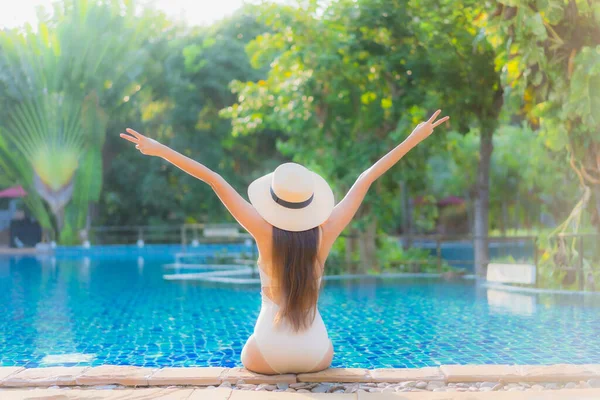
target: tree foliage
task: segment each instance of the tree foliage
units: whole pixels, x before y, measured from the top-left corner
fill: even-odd
[[[223,115],[232,119],[234,135],[242,135],[266,128],[282,131],[285,135],[277,144],[283,154],[323,175],[331,182],[338,201],[359,175],[390,148],[390,144],[397,143],[407,134],[406,127],[413,124],[411,116],[424,116],[424,110],[413,106],[416,96],[424,94],[418,84],[428,72],[426,67],[420,68],[420,57],[410,57],[410,51],[418,51],[407,28],[408,18],[403,7],[392,7],[389,14],[381,15],[381,9],[360,3],[342,0],[321,11],[314,2],[305,8],[272,5],[263,7],[263,20],[272,31],[258,37],[248,47],[249,54],[255,68],[270,67],[267,77],[259,82],[233,82],[232,87],[238,96],[238,103],[223,111]],[[370,212],[370,219],[359,218],[359,224],[368,225],[372,243],[377,221],[391,220],[398,205],[394,203],[399,186],[390,175],[380,181],[367,198],[360,214]],[[361,262],[364,268],[371,268],[373,260],[368,257]],[[403,112],[405,118],[404,129],[396,129]],[[412,177],[418,175],[419,169],[415,167]],[[374,245],[367,252],[374,256]],[[391,32],[388,26],[393,26],[397,32]]]
[[[129,113],[114,121],[110,130],[116,133],[130,126],[155,138],[218,172],[243,193],[250,180],[274,159],[279,158],[274,148],[274,131],[252,137],[232,138],[230,122],[219,117],[218,110],[232,104],[236,100],[229,88],[229,82],[235,79],[254,81],[263,73],[252,68],[245,52],[245,45],[266,28],[256,20],[254,8],[248,7],[240,10],[230,18],[208,28],[189,29],[183,26],[171,24],[160,36],[146,46],[150,55],[142,66],[143,70],[139,93],[131,97]],[[231,218],[209,186],[159,160],[144,157],[131,151],[116,134],[109,137],[105,151],[108,179],[98,216],[98,223],[110,225],[137,225],[194,222],[221,222]]]
[[[85,226],[88,204],[100,200],[102,180],[102,166],[101,155],[109,113],[121,103],[120,99],[136,90],[131,84],[136,72],[135,64],[144,56],[138,48],[143,27],[139,19],[133,17],[134,2],[91,2],[80,0],[70,0],[56,4],[52,18],[40,22],[36,31],[29,27],[0,32],[0,79],[6,87],[6,96],[10,101],[2,112],[0,149],[6,170],[31,193],[36,193],[43,198],[56,218],[57,227],[65,242],[75,241],[77,230]],[[36,204],[33,211],[44,226],[50,229],[50,218],[36,199],[32,199]]]
[[[470,22],[483,12],[476,1],[458,7],[452,2],[414,1],[393,1],[363,0],[359,1],[339,1],[320,8],[318,2],[303,2],[300,7],[270,5],[263,9],[263,19],[273,32],[260,36],[247,48],[255,67],[270,66],[267,79],[257,82],[234,82],[231,87],[238,95],[238,103],[222,112],[233,121],[233,134],[245,134],[265,127],[284,131],[287,135],[277,145],[283,153],[319,172],[331,180],[337,198],[341,197],[360,174],[386,152],[401,142],[417,123],[438,106],[450,114],[458,129],[464,132],[474,125],[495,126],[500,88],[498,77],[494,70],[493,53],[485,40],[478,40],[478,28]],[[399,214],[400,181],[405,181],[413,194],[424,191],[425,161],[429,152],[442,149],[443,137],[438,136],[431,139],[426,146],[417,147],[403,162],[379,180],[367,197],[354,226],[359,234],[365,231],[370,235],[361,238],[361,242],[372,243],[375,229],[393,227]],[[360,262],[368,269],[375,262],[373,246],[366,246],[367,257]],[[473,84],[481,89],[472,90]]]
[[[490,38],[497,48],[498,54],[497,63],[503,66],[503,81],[512,111],[520,113],[538,127],[546,146],[551,150],[561,153],[577,175],[582,191],[581,203],[575,211],[582,211],[587,207],[592,213],[588,220],[595,224],[600,233],[600,115],[598,111],[600,104],[600,6],[599,2],[572,0],[564,1],[556,0],[534,1],[527,0],[507,1],[501,0],[495,13]],[[583,215],[579,212],[568,219],[572,222],[579,221]],[[565,228],[579,226],[578,222],[564,225]],[[596,202],[587,203],[594,196]]]
[[[576,201],[577,184],[574,175],[567,165],[558,161],[555,153],[549,152],[541,135],[532,129],[526,122],[521,125],[501,125],[494,134],[493,140],[494,152],[491,159],[490,180],[490,213],[491,229],[501,230],[523,228],[531,230],[541,227],[541,220],[545,215],[547,223],[560,221],[567,217],[570,205]],[[429,160],[427,187],[436,198],[461,195],[469,202],[475,197],[480,133],[475,129],[464,135],[452,131],[447,135],[446,151],[433,155]],[[557,191],[557,186],[564,189]]]
[[[592,266],[580,246],[584,237],[562,235],[566,233],[578,233],[591,223],[600,234],[600,117],[598,110],[600,104],[600,4],[594,1],[576,0],[561,1],[557,0],[534,1],[528,0],[500,0],[493,21],[490,39],[498,49],[498,64],[503,65],[503,80],[510,106],[514,112],[522,115],[538,128],[547,148],[561,155],[564,161],[576,174],[581,196],[569,215],[541,245],[544,250],[540,265],[543,276],[558,276],[562,285],[569,285],[577,281],[580,288],[584,287],[584,281],[594,281]],[[584,266],[581,274],[576,278],[572,265]]]
[[[585,209],[592,211],[584,222],[598,223],[600,163],[597,108],[600,103],[598,6],[588,1],[536,0],[500,0],[496,3],[448,0],[340,0],[333,2],[298,0],[295,5],[267,4],[243,8],[230,17],[209,27],[190,28],[170,21],[162,14],[138,7],[131,1],[65,0],[56,4],[53,15],[44,15],[37,30],[30,28],[0,32],[0,185],[23,184],[29,193],[27,204],[46,228],[59,221],[63,242],[75,242],[78,231],[92,219],[95,225],[134,225],[222,221],[232,219],[208,186],[157,159],[143,157],[129,149],[117,136],[128,126],[145,133],[219,172],[243,194],[249,182],[287,160],[299,162],[328,178],[339,201],[362,171],[403,140],[415,125],[439,107],[452,119],[424,144],[415,149],[375,184],[337,251],[363,270],[377,269],[387,245],[377,235],[398,232],[403,210],[402,197],[430,198],[462,195],[477,205],[477,237],[486,237],[488,196],[492,228],[503,228],[502,220],[513,226],[537,226],[539,210],[561,220],[578,222]],[[420,206],[413,225],[430,232],[439,213],[436,206]],[[577,193],[583,197],[571,218],[566,218]],[[500,4],[495,13],[487,7]]]

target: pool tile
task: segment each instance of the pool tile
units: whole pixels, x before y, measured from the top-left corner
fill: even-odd
[[[249,384],[257,384],[264,383],[268,384],[287,383],[295,383],[297,382],[295,374],[267,375],[257,374],[246,369],[237,367],[238,368],[232,368],[224,372],[221,377],[223,381],[235,383],[239,380],[243,380]]]
[[[319,372],[298,374],[297,379],[301,382],[366,382],[370,380],[369,372],[365,369],[355,368],[329,368]]]
[[[0,281],[0,304],[11,302],[11,288],[42,281],[49,291],[28,290],[0,323],[0,332],[12,332],[0,344],[0,365],[26,367],[124,365],[153,368],[164,367],[241,367],[240,355],[244,344],[253,330],[260,307],[259,287],[237,288],[190,284],[164,283],[162,264],[174,262],[166,248],[144,249],[145,264],[141,270],[136,262],[138,249],[119,248],[94,251],[90,279],[84,281],[85,291],[70,279],[87,278],[82,275],[38,275],[46,261],[33,259],[9,260],[9,278]],[[373,368],[413,368],[455,364],[524,365],[600,363],[600,297],[536,295],[539,306],[533,315],[525,317],[491,309],[478,286],[468,283],[442,283],[428,279],[405,279],[395,280],[370,278],[351,282],[328,282],[320,296],[321,312],[336,351],[332,367]],[[56,260],[56,270],[80,271],[80,250],[70,251],[70,256]],[[42,315],[35,306],[45,294],[58,288],[66,290],[63,294],[74,300],[67,305],[59,297],[49,298]],[[207,247],[200,258],[207,256],[217,247]],[[88,361],[78,356],[89,354],[96,357]],[[31,323],[39,319],[40,327]]]
[[[188,367],[184,368],[170,367],[166,367],[153,374],[148,380],[149,386],[161,386],[178,385],[182,386],[189,385],[207,386],[212,385],[219,385],[221,381],[220,377],[226,369],[221,367]]]
[[[369,371],[373,382],[388,382],[390,383],[416,380],[429,381],[436,380],[434,381],[444,380],[444,376],[438,367],[425,367],[423,368],[400,368],[394,369],[390,368],[376,369]]]
[[[21,367],[0,367],[0,386],[3,386],[4,381],[9,377],[25,369]]]
[[[18,373],[11,376],[4,381],[3,385],[9,387],[19,387],[48,386],[58,385],[67,386],[76,385],[76,378],[85,372],[90,367],[46,367],[42,368],[34,368],[22,370]]]
[[[468,382],[495,381],[518,382],[523,380],[522,373],[516,366],[504,365],[442,365],[440,369],[444,376],[447,382]]]
[[[117,384],[129,386],[148,386],[148,378],[157,370],[149,368],[126,366],[117,366],[105,365],[91,368],[86,371],[80,376],[76,378],[76,383],[79,385],[100,385]]]

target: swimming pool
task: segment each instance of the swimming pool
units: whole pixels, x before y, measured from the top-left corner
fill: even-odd
[[[242,347],[251,333],[260,308],[259,287],[253,285],[241,287],[206,283],[166,281],[161,277],[167,272],[163,265],[174,261],[172,251],[148,251],[141,253],[131,250],[97,254],[84,258],[76,251],[63,253],[55,258],[15,257],[0,257],[0,366],[34,366],[119,364],[155,367],[162,366],[238,366]],[[478,286],[472,279],[448,283],[435,278],[364,279],[326,282],[320,301],[320,311],[329,330],[336,352],[333,365],[338,367],[393,368],[433,366],[441,364],[517,364],[600,363],[600,296],[562,295],[534,295],[503,292]]]

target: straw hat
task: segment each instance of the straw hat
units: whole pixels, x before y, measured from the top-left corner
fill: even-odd
[[[278,228],[289,231],[305,231],[320,225],[328,219],[334,207],[334,195],[328,183],[319,175],[296,163],[285,163],[277,167],[274,172],[265,175],[252,182],[247,189],[250,201],[261,216],[268,222]]]

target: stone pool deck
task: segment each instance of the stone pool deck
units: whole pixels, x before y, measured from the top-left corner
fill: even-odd
[[[600,395],[600,389],[578,389],[539,393],[529,392],[455,393],[355,393],[351,394],[279,393],[255,391],[237,391],[229,389],[151,389],[130,389],[114,391],[104,390],[78,390],[44,389],[11,391],[2,393],[1,400],[106,400],[144,400],[153,399],[176,400],[598,400]]]
[[[276,375],[272,376],[256,374],[242,368],[198,367],[160,369],[125,366],[22,368],[18,367],[0,367],[0,399],[120,399],[243,400],[296,399],[399,400],[500,399],[600,399],[600,364],[576,365],[451,365],[413,369],[380,369],[332,368],[317,373]]]

